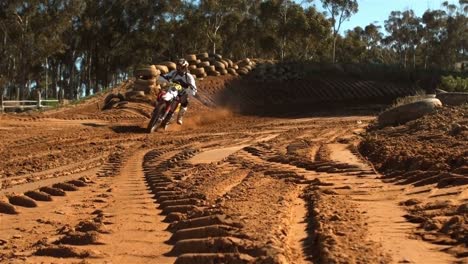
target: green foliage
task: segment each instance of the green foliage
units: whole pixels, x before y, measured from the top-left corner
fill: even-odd
[[[452,92],[468,92],[468,78],[456,77],[454,77],[450,75],[446,76],[442,76],[441,81],[440,88],[447,91]]]
[[[422,17],[418,17],[410,10],[402,12],[392,12],[385,24],[387,35],[383,35],[380,28],[372,24],[351,30],[342,35],[338,34],[341,25],[358,11],[358,0],[321,0],[328,17],[311,5],[305,5],[314,1],[268,0],[199,0],[118,1],[106,0],[58,0],[52,1],[30,0],[0,1],[0,80],[0,90],[10,97],[21,99],[30,97],[35,83],[40,85],[45,97],[77,99],[77,95],[97,93],[128,77],[132,68],[139,63],[152,64],[206,51],[219,53],[236,60],[249,57],[290,61],[309,61],[321,63],[337,62],[341,65],[361,65],[352,71],[353,76],[365,77],[366,72],[377,73],[366,78],[401,78],[406,81],[412,77],[411,70],[435,68],[449,70],[458,62],[467,60],[468,21],[466,16],[467,2],[463,0],[457,5],[444,4],[440,10],[428,10]]]
[[[357,0],[321,0],[324,8],[328,11],[331,17],[331,22],[333,30],[333,39],[332,58],[332,62],[335,63],[336,59],[336,44],[338,33],[344,21],[348,20],[352,15],[358,12],[358,4]]]

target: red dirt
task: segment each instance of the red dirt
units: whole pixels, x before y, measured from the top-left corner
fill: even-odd
[[[407,201],[402,201],[402,205],[406,207],[409,213],[406,217],[411,222],[418,223],[420,228],[417,233],[423,240],[448,246],[447,251],[459,257],[467,257],[468,253],[466,249],[467,244],[468,226],[467,210],[468,194],[466,187],[468,180],[468,107],[454,107],[452,108],[443,108],[436,113],[397,127],[388,127],[380,130],[372,129],[361,144],[359,148],[369,159],[379,171],[383,172],[385,181],[400,185],[410,185],[415,189]]]
[[[250,110],[240,104],[241,109],[214,108],[221,97],[239,90],[239,98],[255,104],[246,88],[256,86],[238,86],[244,82],[228,75],[216,78],[207,78],[199,83],[200,96],[193,98],[183,127],[173,124],[169,131],[146,134],[145,129],[152,107],[144,103],[133,102],[105,111],[99,110],[103,95],[82,104],[48,112],[0,116],[0,263],[149,263],[432,263],[466,262],[467,142],[467,108],[445,108],[438,113],[395,128],[365,130],[375,116],[344,114],[345,110],[336,109],[340,116],[291,118],[287,104],[260,113],[270,117],[236,115],[235,110]],[[30,207],[11,204],[6,197],[22,196],[25,192],[38,207]],[[307,87],[303,87],[287,103],[307,94]],[[370,86],[365,87],[356,90],[373,92]],[[50,195],[38,193],[38,189]]]

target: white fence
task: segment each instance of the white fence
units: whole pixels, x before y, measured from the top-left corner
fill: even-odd
[[[0,106],[0,112],[4,112],[6,108],[10,108],[23,110],[28,109],[39,109],[51,107],[53,106],[44,105],[43,103],[57,103],[60,101],[56,100],[45,100],[40,99],[36,100],[19,100],[21,101],[13,100],[3,100]]]

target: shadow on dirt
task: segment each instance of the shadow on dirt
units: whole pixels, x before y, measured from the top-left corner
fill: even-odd
[[[131,125],[129,126],[115,126],[111,127],[112,130],[117,133],[142,133],[140,134],[147,133],[147,129],[139,126]]]
[[[96,127],[104,127],[108,125],[104,124],[90,123],[83,123],[81,124],[85,126]]]

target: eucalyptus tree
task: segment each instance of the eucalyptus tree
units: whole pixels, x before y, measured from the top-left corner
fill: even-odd
[[[260,8],[259,19],[262,30],[262,36],[260,41],[260,45],[265,53],[273,55],[279,59],[304,57],[308,53],[311,46],[308,42],[324,31],[323,25],[317,25],[323,21],[312,6],[307,12],[300,5],[288,0],[278,0],[276,1],[266,1],[261,3]],[[304,51],[304,45],[308,48]]]
[[[337,42],[337,47],[340,52],[338,55],[338,61],[346,63],[362,63],[366,62],[366,43],[364,40],[365,33],[364,29],[358,26],[351,30],[348,30],[343,38],[339,38]]]
[[[446,10],[447,15],[446,22],[446,37],[442,40],[442,44],[444,47],[443,54],[444,64],[449,68],[453,68],[456,62],[468,59],[467,44],[468,46],[468,0],[459,0],[458,6],[454,4],[450,4],[444,1],[443,6]]]
[[[358,4],[357,0],[321,0],[324,8],[328,11],[331,18],[331,22],[333,30],[333,35],[332,58],[332,62],[335,63],[336,53],[336,40],[341,27],[344,21],[348,20],[352,15],[358,12]]]
[[[413,10],[402,11],[392,11],[389,17],[385,22],[385,28],[390,35],[388,37],[388,41],[400,56],[401,62],[405,68],[407,67],[409,51],[413,53],[413,67],[416,63],[416,51],[421,41],[423,34],[421,19],[415,15]]]
[[[239,10],[241,6],[242,2],[241,0],[200,0],[199,8],[203,15],[205,20],[204,27],[204,31],[212,46],[212,52],[216,53],[217,48],[217,44],[221,43],[221,39],[219,30],[226,23],[226,18]]]
[[[24,98],[28,94],[27,84],[29,81],[29,71],[31,67],[31,63],[30,63],[34,56],[34,30],[32,20],[37,19],[39,1],[12,1],[4,8],[4,15],[9,24],[6,25],[6,37],[9,41],[9,45],[14,45],[15,49],[8,49],[11,53],[10,55],[13,61],[12,70],[14,73],[13,80],[12,80],[15,87],[15,91],[14,93],[17,100]]]
[[[11,29],[10,25],[12,25],[16,22],[12,12],[9,12],[10,4],[3,0],[0,4],[0,57],[2,58],[0,61],[0,100],[2,100],[6,90],[6,86],[10,84],[12,79],[14,79],[15,75],[15,71],[13,69],[15,62],[15,58],[13,55],[16,49],[13,36],[14,32]]]
[[[446,35],[446,19],[447,13],[442,10],[427,10],[422,17],[422,22],[424,26],[423,31],[423,41],[422,45],[423,57],[423,65],[425,69],[430,65],[442,64],[442,58],[440,55],[442,51],[441,43]]]
[[[305,18],[306,16],[307,28],[303,42],[304,40],[304,45],[301,46],[304,53],[303,54],[304,59],[309,60],[321,61],[325,59],[326,56],[330,56],[326,53],[329,48],[330,44],[329,40],[332,39],[330,27],[330,23],[323,14],[319,12],[313,7],[308,7],[304,12]]]
[[[53,55],[65,52],[67,47],[62,38],[62,34],[71,24],[71,14],[75,12],[75,8],[79,1],[46,1],[34,0],[28,1],[12,0],[14,1],[2,2],[2,6],[0,14],[0,28],[3,33],[3,38],[1,51],[6,55],[2,68],[3,75],[7,75],[10,82],[16,87],[14,96],[18,99],[22,99],[29,96],[32,82],[40,83],[47,59]]]
[[[363,41],[365,42],[366,46],[367,60],[370,61],[374,61],[374,62],[378,60],[381,61],[381,46],[380,48],[381,41],[383,37],[383,33],[380,32],[380,26],[377,26],[371,23],[364,28],[363,35]]]

